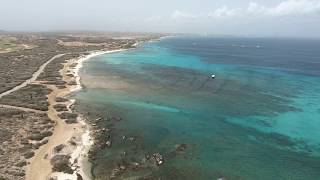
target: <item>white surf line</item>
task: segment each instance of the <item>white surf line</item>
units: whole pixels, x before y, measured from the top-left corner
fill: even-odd
[[[19,85],[14,87],[14,88],[11,89],[0,94],[0,98],[2,98],[4,96],[11,94],[11,93],[16,91],[22,88],[35,81],[38,77],[43,71],[46,66],[55,59],[61,57],[66,54],[60,54],[53,56],[53,57],[39,67],[39,69],[34,73],[33,74],[31,78],[29,79],[28,79]]]
[[[22,107],[18,106],[14,106],[2,104],[0,104],[0,108],[4,108],[15,109],[29,112],[40,113],[47,113],[47,111],[38,110],[30,108]]]

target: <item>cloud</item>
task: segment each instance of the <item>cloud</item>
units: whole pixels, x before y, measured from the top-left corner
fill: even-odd
[[[161,16],[153,16],[149,17],[144,21],[149,22],[158,22],[163,20],[163,17]]]
[[[259,5],[256,3],[250,3],[248,7],[247,12],[249,15],[251,14],[263,16],[279,17],[282,16],[295,16],[308,15],[319,14],[320,12],[320,1],[318,0],[286,0],[277,5],[278,6],[268,8],[268,7],[263,6]]]
[[[238,18],[259,18],[263,17],[267,18],[282,17],[292,17],[314,15],[320,15],[320,0],[286,0],[273,7],[269,7],[252,2],[248,4],[248,6],[244,8],[228,8],[227,6],[223,6],[205,14],[202,13],[196,14],[189,13],[176,10],[171,17],[174,19],[189,19],[204,18],[215,19]]]
[[[208,17],[213,18],[220,18],[231,17],[238,16],[239,13],[240,15],[240,9],[229,9],[228,7],[224,6],[222,7],[217,9],[212,12],[210,12],[208,13]]]
[[[172,13],[171,17],[174,19],[192,19],[200,17],[200,16],[199,14],[195,14],[183,12],[178,10],[176,10]]]

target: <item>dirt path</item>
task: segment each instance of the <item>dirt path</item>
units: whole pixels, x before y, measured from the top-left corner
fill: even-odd
[[[33,74],[31,78],[29,79],[28,79],[21,84],[11,89],[0,94],[0,98],[2,98],[2,97],[14,92],[22,88],[35,81],[38,77],[43,71],[46,66],[55,59],[61,57],[66,54],[60,54],[53,56],[53,57],[39,67],[39,69],[34,73]]]
[[[40,113],[47,113],[47,111],[43,111],[30,108],[22,107],[18,106],[14,106],[2,104],[0,104],[0,108],[7,108],[20,110],[29,112]]]
[[[82,131],[79,124],[67,124],[57,116],[57,113],[52,106],[56,103],[54,99],[58,96],[64,96],[67,91],[60,90],[54,87],[50,87],[53,91],[48,97],[49,105],[48,115],[50,119],[55,121],[56,124],[54,130],[53,134],[50,138],[48,143],[42,146],[37,150],[35,155],[32,159],[27,169],[26,180],[44,180],[48,179],[51,172],[50,157],[54,156],[53,155],[53,148],[61,144],[67,144],[68,140],[70,140],[77,132]]]

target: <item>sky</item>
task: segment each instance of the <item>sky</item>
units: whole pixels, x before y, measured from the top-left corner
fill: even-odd
[[[251,36],[294,37],[320,37],[320,0],[112,0],[0,0],[0,30],[17,31],[61,31],[65,30],[112,31],[149,32],[180,33],[190,33],[220,35]]]

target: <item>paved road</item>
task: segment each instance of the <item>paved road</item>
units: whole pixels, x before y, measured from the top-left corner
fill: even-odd
[[[53,56],[53,57],[39,67],[39,69],[34,73],[33,74],[31,78],[29,79],[28,79],[19,85],[11,89],[0,94],[0,98],[2,98],[2,97],[10,94],[22,88],[35,81],[38,77],[43,71],[46,66],[55,59],[61,57],[66,54],[60,54]]]

